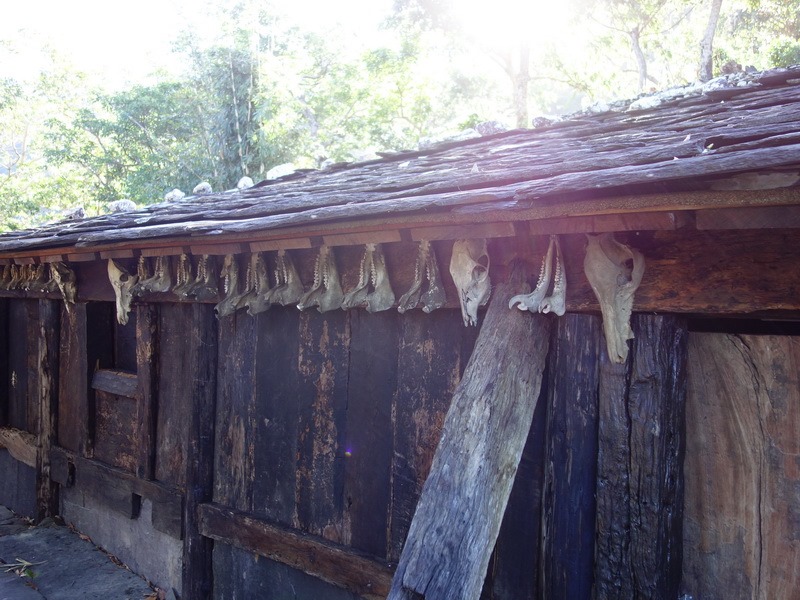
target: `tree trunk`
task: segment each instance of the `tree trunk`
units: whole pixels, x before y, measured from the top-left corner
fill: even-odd
[[[638,88],[639,92],[643,92],[648,79],[647,68],[647,64],[645,56],[640,43],[640,30],[638,26],[629,32],[632,50],[636,59],[639,78],[638,79]]]
[[[508,300],[526,287],[521,282],[497,285],[474,350],[447,414],[439,444],[410,528],[392,584],[389,600],[431,599],[476,600],[479,596],[532,419],[542,380],[549,341],[549,320],[543,315],[532,315],[508,308]]]
[[[700,43],[700,62],[698,72],[698,77],[701,82],[706,82],[712,79],[713,75],[713,41],[721,9],[722,0],[711,0],[711,9],[705,32]]]
[[[516,124],[516,128],[525,128],[529,127],[528,101],[528,87],[530,79],[530,49],[527,43],[522,42],[519,48],[519,67],[513,74],[512,78],[513,88],[513,100]]]

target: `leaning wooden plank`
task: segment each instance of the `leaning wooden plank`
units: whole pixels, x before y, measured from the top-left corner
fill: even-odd
[[[11,427],[2,427],[0,430],[0,448],[6,448],[13,458],[32,468],[36,468],[37,454],[36,438],[33,434]]]
[[[372,600],[384,598],[389,590],[392,573],[391,567],[385,563],[349,548],[328,541],[316,536],[306,534],[215,504],[207,503],[198,506],[200,532],[208,537],[249,551],[287,565]]]
[[[678,597],[681,580],[683,510],[683,465],[685,450],[685,419],[687,332],[684,319],[672,316],[636,315],[633,321],[635,336],[629,361],[624,365],[613,364],[602,354],[600,370],[600,402],[595,569],[595,597],[622,599],[646,598],[669,600]]]
[[[495,289],[473,352],[446,416],[441,439],[417,507],[392,585],[389,600],[414,599],[478,599],[532,419],[541,384],[549,342],[549,320],[545,317],[508,309],[508,301],[514,295],[525,291],[525,286],[514,276],[512,283],[502,284]]]
[[[100,369],[94,373],[91,386],[94,390],[134,399],[137,395],[138,381],[136,374],[107,369]]]

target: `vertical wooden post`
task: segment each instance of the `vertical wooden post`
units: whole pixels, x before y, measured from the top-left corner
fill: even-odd
[[[541,596],[553,600],[591,597],[593,580],[595,524],[595,490],[597,470],[599,355],[605,351],[600,318],[592,315],[568,314],[557,321],[550,353],[548,375],[546,452],[542,518],[543,542],[541,577]]]
[[[58,486],[51,478],[50,451],[56,440],[58,409],[60,325],[60,302],[43,299],[38,301],[38,325],[39,329],[37,339],[38,379],[37,400],[38,414],[36,479],[37,495],[37,520],[57,514],[59,509]]]
[[[181,597],[188,600],[212,597],[212,540],[201,535],[198,526],[198,505],[211,500],[213,489],[214,442],[215,418],[217,353],[217,324],[211,305],[193,303],[190,308],[187,348],[190,358],[187,376],[191,390],[191,400],[187,417],[188,437],[186,467],[186,495],[183,518],[184,537]]]
[[[151,481],[155,475],[157,404],[158,366],[157,362],[158,350],[158,308],[151,304],[136,306],[136,339],[137,393],[138,408],[137,415],[137,435],[138,451],[136,472],[138,477]]]
[[[601,363],[600,410],[597,498],[597,533],[595,561],[595,598],[647,598],[672,600],[678,596],[681,574],[683,506],[683,462],[685,451],[685,417],[687,334],[684,319],[672,316],[636,315],[633,320],[635,339],[626,365],[611,364],[603,352]]]
[[[393,600],[420,598],[478,599],[487,568],[531,423],[542,380],[549,341],[549,321],[544,315],[532,315],[508,308],[509,298],[525,290],[520,278],[511,283],[498,285],[495,289],[472,355],[447,413],[441,437],[406,540],[388,599]]]

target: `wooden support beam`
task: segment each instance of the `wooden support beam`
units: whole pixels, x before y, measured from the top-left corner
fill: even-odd
[[[0,427],[8,425],[9,411],[9,404],[8,391],[10,383],[9,360],[9,309],[10,301],[0,297]]]
[[[509,298],[528,289],[515,270],[510,283],[500,284],[495,288],[473,352],[446,416],[441,439],[412,521],[388,598],[392,600],[428,598],[460,600],[478,599],[532,420],[541,385],[549,341],[550,320],[545,316],[508,309]]]
[[[392,571],[390,565],[350,548],[330,542],[320,537],[302,533],[287,527],[273,524],[245,513],[209,503],[198,505],[200,531],[204,535],[292,567],[370,600],[384,599],[391,583]]]
[[[213,542],[201,533],[198,508],[202,504],[211,500],[213,492],[215,423],[216,409],[218,330],[212,307],[208,305],[192,305],[186,350],[188,354],[187,383],[190,398],[187,416],[186,496],[183,517],[184,538],[182,569],[182,598],[209,598],[212,594],[212,558]]]
[[[599,425],[595,570],[595,596],[599,598],[672,600],[678,596],[681,581],[685,436],[686,365],[688,335],[683,318],[672,316],[635,315],[633,321],[634,339],[627,363],[621,365],[610,362],[605,352],[601,354],[600,378]]]
[[[773,207],[750,207],[701,210],[696,212],[696,226],[698,230],[749,229],[773,229],[796,228],[800,227],[800,206],[775,206]]]
[[[37,396],[38,418],[38,449],[36,465],[37,489],[37,521],[59,513],[58,487],[51,477],[50,452],[52,445],[56,444],[58,409],[60,326],[60,303],[52,300],[38,300],[39,329],[37,358],[39,367]]]
[[[11,427],[0,427],[0,447],[7,449],[13,458],[32,468],[36,468],[37,462],[37,451],[36,436],[23,430]]]

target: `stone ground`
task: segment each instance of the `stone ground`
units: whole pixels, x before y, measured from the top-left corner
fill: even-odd
[[[0,506],[0,600],[142,600],[146,598],[155,598],[154,592],[144,579],[113,562],[107,554],[69,529],[48,519],[33,528],[5,507]],[[5,572],[20,559],[35,564],[31,568],[35,577],[22,577],[13,572]]]

